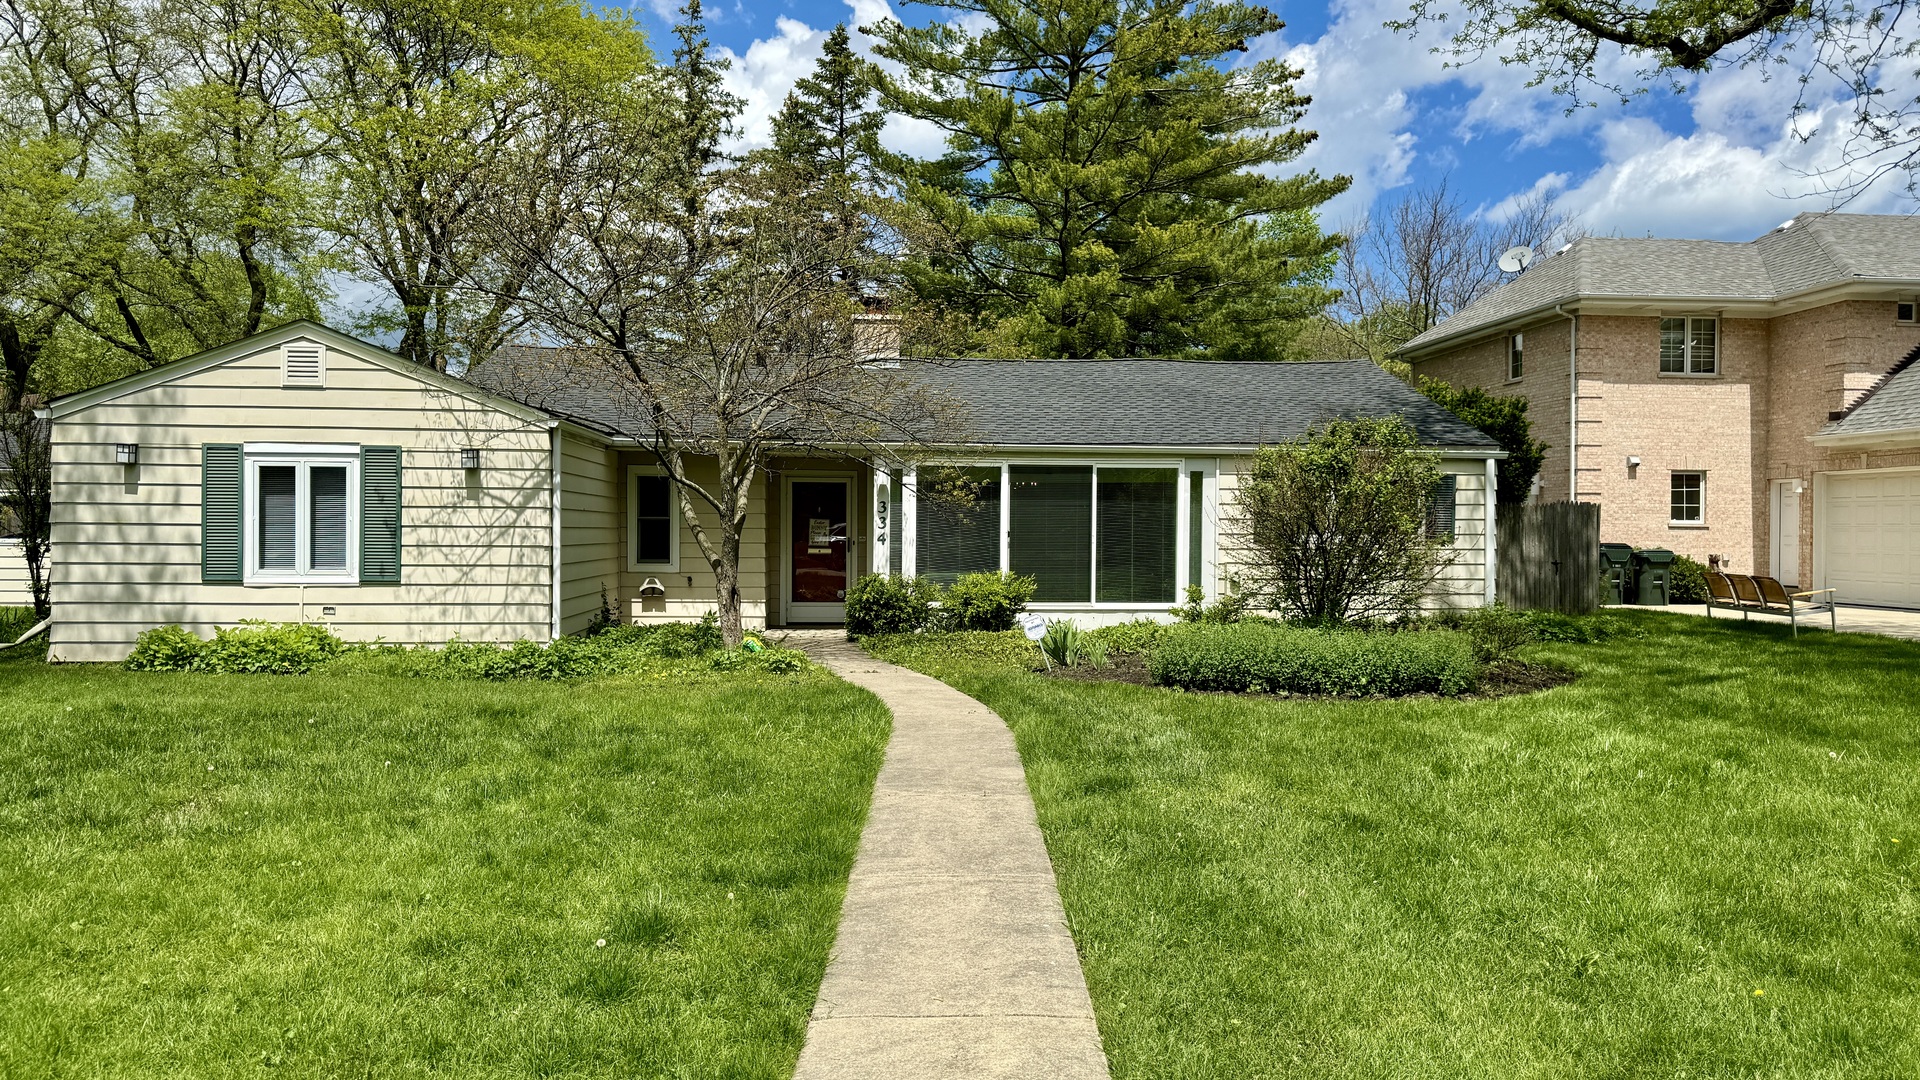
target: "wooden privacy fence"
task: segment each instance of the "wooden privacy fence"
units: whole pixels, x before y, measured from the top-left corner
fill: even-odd
[[[1600,506],[1586,503],[1554,502],[1530,505],[1500,505],[1497,509],[1497,598],[1503,603],[1516,609],[1542,609],[1574,614],[1597,611],[1600,595]]]

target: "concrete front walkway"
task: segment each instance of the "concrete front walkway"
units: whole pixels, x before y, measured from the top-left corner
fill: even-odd
[[[1109,1074],[1084,979],[1011,733],[1001,719],[979,703],[934,679],[872,659],[837,633],[797,632],[787,638],[841,677],[878,695],[893,712],[893,730],[847,892],[835,946],[809,1025],[795,1080],[984,1080],[1041,1078],[1104,1080]]]
[[[1873,634],[1920,641],[1920,611],[1843,605],[1836,608],[1837,631]],[[1707,617],[1710,610],[1703,604],[1676,604],[1664,607],[1636,608],[1630,605],[1621,606],[1620,610],[1653,610]],[[1802,633],[1811,629],[1826,633],[1831,625],[1827,611],[1803,612],[1798,619]],[[1766,621],[1785,625],[1789,623],[1788,616],[1754,612],[1747,615],[1754,622]],[[1742,612],[1724,609],[1714,609],[1710,616],[1716,620],[1741,620]]]

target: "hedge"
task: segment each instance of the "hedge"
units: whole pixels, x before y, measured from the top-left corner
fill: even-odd
[[[1454,696],[1474,689],[1482,669],[1469,636],[1454,631],[1382,632],[1310,629],[1263,623],[1240,623],[1222,625],[1190,624],[1169,627],[1149,656],[1149,669],[1155,683],[1188,690],[1361,697],[1430,693]]]

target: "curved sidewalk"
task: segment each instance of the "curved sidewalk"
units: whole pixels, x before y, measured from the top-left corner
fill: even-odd
[[[808,1029],[795,1080],[1008,1080],[1031,1078],[1107,1080],[1108,1070],[1084,980],[1010,730],[991,710],[935,679],[872,659],[852,644],[823,635],[795,635],[791,640],[839,676],[880,696],[893,713],[893,729],[847,891],[835,946]]]

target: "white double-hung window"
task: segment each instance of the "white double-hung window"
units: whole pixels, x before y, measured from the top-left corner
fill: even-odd
[[[245,577],[246,583],[357,583],[360,530],[360,459],[358,446],[250,444],[245,449],[244,527]]]

